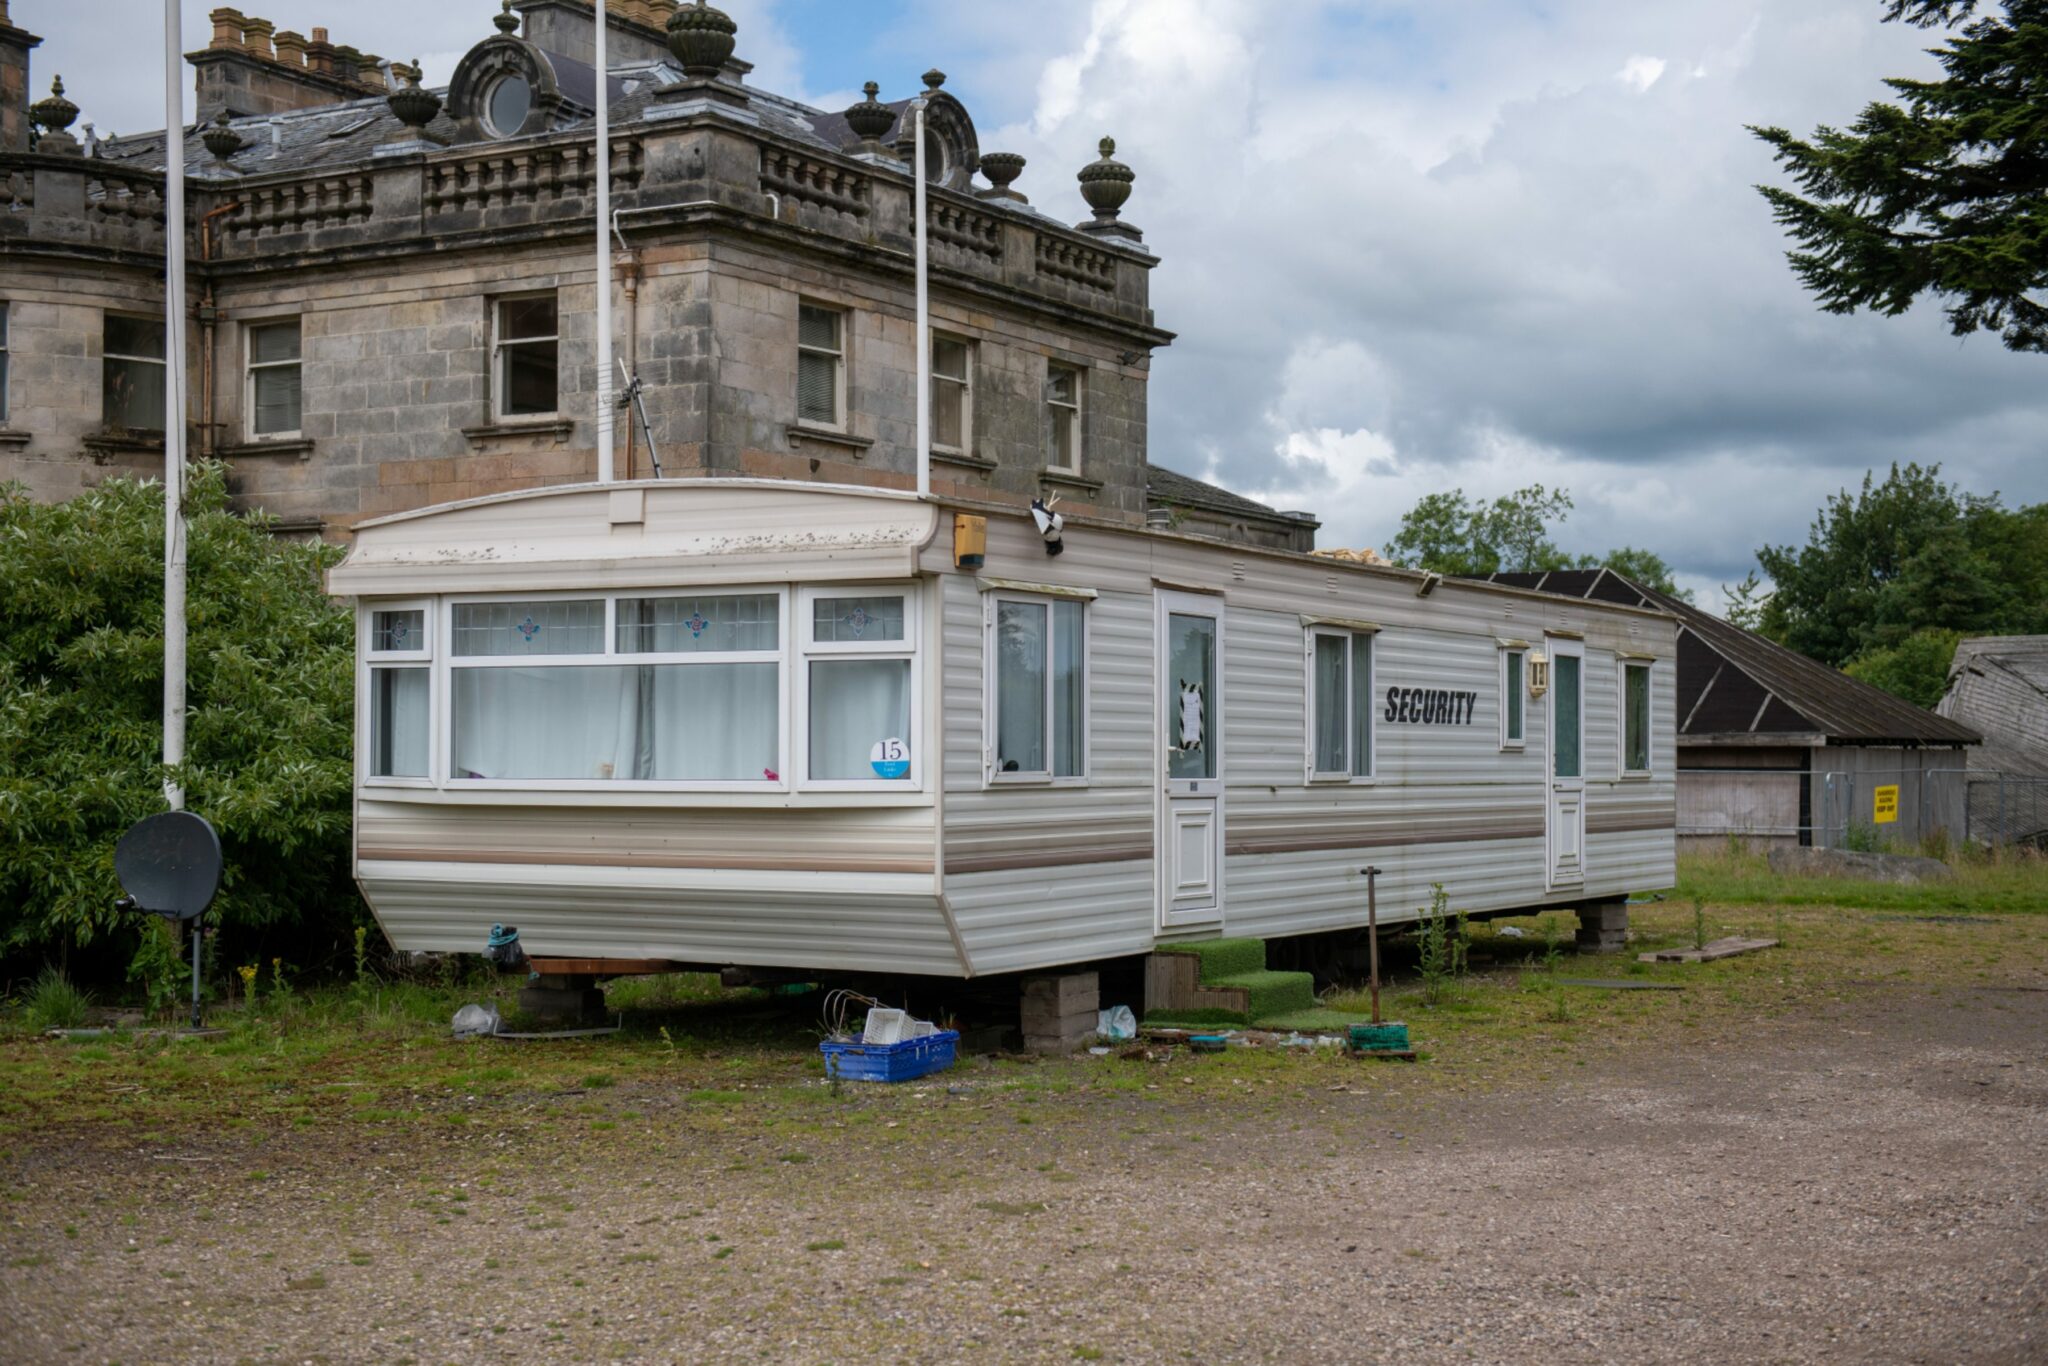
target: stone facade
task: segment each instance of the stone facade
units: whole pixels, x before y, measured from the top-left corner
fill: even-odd
[[[217,10],[215,45],[193,57],[204,99],[226,70],[258,70],[310,105],[244,115],[188,132],[191,452],[225,459],[240,504],[338,537],[359,519],[452,499],[592,477],[597,466],[591,73],[577,61],[594,28],[589,7],[572,0],[519,0],[469,55],[428,123],[402,123],[400,99],[330,88],[373,74],[337,75],[331,55],[279,74],[277,48],[253,54],[249,34],[274,42],[262,20]],[[753,89],[736,59],[715,78],[688,77],[653,46],[672,5],[620,0],[613,21],[612,189],[618,229],[613,302],[615,351],[640,381],[648,426],[667,477],[742,475],[906,487],[915,485],[914,229],[905,100],[886,107],[892,130],[863,139],[846,119]],[[1167,503],[1205,534],[1308,549],[1315,522],[1222,494],[1224,516],[1177,496],[1210,488],[1189,480],[1161,492],[1146,461],[1147,381],[1152,352],[1170,342],[1148,306],[1153,257],[1112,206],[1076,227],[971,179],[980,154],[968,113],[931,74],[933,331],[968,344],[971,430],[961,448],[933,453],[932,489],[941,496],[1012,506],[1057,493],[1064,512],[1137,524]],[[11,313],[9,412],[0,441],[0,478],[23,479],[38,497],[67,497],[110,473],[160,473],[161,441],[109,426],[99,354],[107,313],[161,314],[162,134],[71,150],[58,128],[33,152],[0,153],[0,294]],[[505,413],[500,303],[521,298],[554,301],[553,410]],[[260,435],[249,411],[252,325],[298,321],[298,429]],[[809,304],[839,313],[844,411],[835,423],[805,423],[799,413],[799,310]],[[1080,375],[1080,469],[1047,468],[1048,374],[1057,365]],[[619,412],[614,465],[622,477],[654,473],[637,419]],[[509,81],[523,82],[527,100],[495,103]],[[524,120],[509,139],[491,131],[500,116]]]

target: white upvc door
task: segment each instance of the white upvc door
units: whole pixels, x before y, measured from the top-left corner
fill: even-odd
[[[1155,866],[1161,929],[1213,924],[1221,920],[1224,823],[1223,603],[1221,598],[1162,590],[1158,595],[1155,659],[1159,660],[1155,733],[1160,747],[1160,793]]]
[[[1585,809],[1584,769],[1585,677],[1583,642],[1554,636],[1545,641],[1551,657],[1547,725],[1548,746],[1546,818],[1547,880],[1552,889],[1577,887],[1584,883]]]

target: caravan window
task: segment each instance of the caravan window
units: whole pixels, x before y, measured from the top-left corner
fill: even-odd
[[[781,599],[775,592],[457,603],[451,609],[450,780],[779,784],[782,766]]]
[[[1525,742],[1525,729],[1527,674],[1526,664],[1528,651],[1526,646],[1512,646],[1501,649],[1501,718],[1500,749],[1523,749]]]
[[[1309,699],[1308,774],[1310,781],[1353,781],[1373,776],[1372,634],[1368,632],[1317,628],[1308,632],[1307,665]]]
[[[1622,691],[1623,729],[1621,765],[1624,776],[1637,777],[1648,776],[1651,768],[1650,734],[1651,728],[1651,665],[1647,662],[1624,661],[1622,665]]]
[[[811,784],[887,788],[916,785],[921,756],[913,752],[917,686],[914,671],[915,618],[905,594],[833,589],[807,593],[804,677],[807,728],[806,777]]]
[[[365,765],[370,778],[420,782],[430,778],[431,739],[431,642],[427,627],[428,611],[424,605],[392,605],[369,613],[364,651],[368,666]]]
[[[985,665],[989,682],[986,724],[991,781],[1042,782],[1085,777],[1086,622],[1084,602],[1076,599],[1005,595],[992,596],[988,602]]]

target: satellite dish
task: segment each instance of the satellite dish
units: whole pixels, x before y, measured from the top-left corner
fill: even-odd
[[[202,915],[216,896],[223,864],[221,845],[215,829],[203,818],[185,810],[150,816],[134,824],[120,840],[114,852],[114,869],[127,895],[124,906],[182,922]]]

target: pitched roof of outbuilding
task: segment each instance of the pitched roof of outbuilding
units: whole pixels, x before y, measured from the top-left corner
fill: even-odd
[[[1603,568],[1537,572],[1503,572],[1488,576],[1492,581],[1580,598],[1659,608],[1675,615],[1680,622],[1677,707],[1680,739],[1725,741],[1748,735],[1761,744],[1783,736],[1820,735],[1830,744],[1972,745],[1983,739],[1976,730],[1922,708],[1669,595],[1645,587]]]
[[[1166,504],[1189,506],[1228,515],[1300,523],[1315,521],[1297,514],[1286,513],[1213,484],[1155,465],[1148,465],[1146,475],[1148,495]]]

